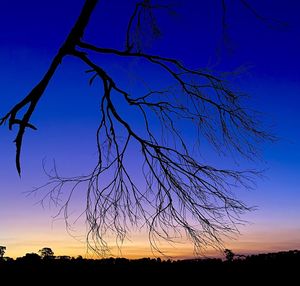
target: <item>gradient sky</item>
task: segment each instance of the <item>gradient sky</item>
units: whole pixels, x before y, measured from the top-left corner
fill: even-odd
[[[221,31],[220,0],[206,1],[191,0],[187,1],[175,1],[176,15],[160,11],[158,15],[163,37],[151,43],[151,52],[178,58],[191,67],[211,68],[221,71],[231,71],[243,67],[243,72],[234,83],[237,87],[251,95],[251,106],[262,112],[280,140],[274,144],[267,144],[262,147],[262,161],[257,163],[258,169],[266,169],[265,179],[258,179],[256,190],[239,195],[249,204],[258,206],[258,210],[244,216],[250,223],[240,228],[241,235],[227,242],[227,246],[237,252],[245,253],[283,250],[300,248],[300,118],[299,114],[300,104],[300,29],[300,2],[295,0],[278,1],[264,0],[250,1],[259,13],[269,20],[265,24],[256,18],[237,1],[228,1],[228,37],[225,44]],[[0,245],[7,245],[7,255],[14,257],[23,255],[27,252],[36,252],[45,245],[51,247],[57,255],[85,255],[84,224],[78,223],[72,237],[65,231],[63,220],[52,220],[57,210],[36,204],[38,197],[28,196],[24,193],[46,181],[41,167],[44,157],[50,165],[53,158],[64,174],[80,174],[88,171],[95,159],[94,133],[97,126],[97,106],[99,99],[96,88],[90,88],[84,67],[75,59],[66,58],[51,82],[33,117],[33,122],[38,128],[38,132],[27,132],[23,148],[22,161],[23,171],[22,180],[18,177],[14,163],[15,148],[12,142],[14,134],[0,127],[0,148],[1,152],[0,171]],[[26,0],[2,0],[0,6],[0,111],[3,115],[10,106],[25,95],[38,82],[75,21],[83,4],[84,0],[54,0],[48,1]],[[100,0],[86,32],[85,39],[93,43],[106,47],[122,48],[124,43],[124,27],[135,1]],[[123,257],[152,256],[145,234],[136,232],[124,246]],[[111,72],[115,72],[120,81],[126,81],[117,73],[129,66],[110,58],[101,58],[101,64]],[[185,242],[175,248],[167,248],[166,253],[178,257],[189,257],[193,248]],[[154,82],[159,80],[153,70],[144,70],[148,80]],[[79,194],[75,201],[74,212],[84,198]],[[242,162],[240,168],[246,167],[248,163]],[[276,20],[287,23],[281,26]],[[137,68],[134,62],[129,68]]]

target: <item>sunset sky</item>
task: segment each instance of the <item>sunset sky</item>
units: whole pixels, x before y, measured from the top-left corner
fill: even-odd
[[[252,253],[296,249],[300,249],[300,98],[300,20],[299,16],[300,2],[295,0],[249,0],[264,19],[257,18],[237,1],[229,1],[227,18],[228,34],[225,40],[221,32],[221,0],[205,1],[192,0],[185,1],[177,0],[174,6],[176,13],[158,12],[158,21],[163,36],[149,44],[148,49],[157,54],[178,58],[187,65],[226,72],[240,70],[239,77],[231,84],[250,95],[249,105],[263,114],[270,129],[279,138],[278,142],[262,145],[261,160],[254,165],[260,170],[265,170],[264,178],[258,178],[256,189],[238,194],[248,205],[257,206],[257,210],[247,214],[243,218],[249,222],[240,228],[241,235],[227,241],[226,246],[235,252]],[[13,257],[21,256],[28,252],[36,252],[44,246],[51,247],[57,255],[86,255],[85,228],[82,219],[78,221],[70,235],[66,232],[64,222],[61,218],[53,218],[57,212],[56,207],[45,205],[43,209],[38,202],[42,194],[27,196],[27,192],[47,181],[42,168],[42,160],[50,169],[54,158],[60,171],[66,175],[82,174],[88,172],[95,162],[95,132],[98,122],[99,89],[89,87],[85,67],[74,58],[65,58],[47,89],[33,116],[33,122],[39,131],[28,131],[25,137],[22,156],[22,178],[18,177],[14,162],[15,148],[12,142],[16,134],[5,127],[0,127],[0,244],[7,247],[6,255]],[[0,6],[0,115],[4,114],[15,103],[30,91],[41,78],[75,21],[83,4],[84,0],[26,0],[2,0]],[[136,1],[100,0],[89,25],[84,38],[94,44],[122,49],[125,41],[124,29]],[[146,234],[142,231],[133,233],[130,241],[125,242],[122,253],[123,257],[135,257],[152,256]],[[136,62],[131,64],[119,62],[117,58],[99,58],[102,65],[123,83],[127,80],[119,72],[137,68]],[[191,257],[193,248],[187,241],[173,247],[164,246],[166,254],[176,258]],[[78,213],[85,197],[84,193],[74,196],[74,214]],[[144,70],[148,82],[159,82],[154,70]],[[209,156],[216,165],[219,160],[231,161],[228,157]],[[243,160],[236,167],[242,169],[254,164]],[[207,255],[217,255],[209,249]]]

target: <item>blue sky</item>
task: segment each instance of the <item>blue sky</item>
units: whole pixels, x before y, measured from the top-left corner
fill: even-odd
[[[300,194],[299,190],[300,150],[299,112],[300,102],[300,72],[299,1],[249,1],[263,17],[268,19],[266,23],[256,18],[237,1],[228,1],[228,42],[224,42],[221,31],[221,1],[176,1],[174,7],[176,14],[169,14],[164,11],[158,12],[158,23],[161,27],[162,37],[150,43],[147,49],[153,53],[175,57],[192,67],[201,67],[225,72],[240,69],[244,70],[232,84],[251,95],[249,105],[264,114],[266,121],[280,139],[277,143],[262,145],[262,161],[257,163],[257,168],[266,169],[264,180],[257,180],[257,189],[240,195],[248,204],[258,206],[258,210],[245,216],[251,223],[241,229],[242,236],[227,244],[239,251],[260,251],[299,248],[300,234]],[[26,251],[36,251],[47,244],[61,253],[84,254],[85,244],[72,239],[65,231],[63,223],[59,221],[52,224],[51,215],[55,215],[55,209],[42,209],[35,204],[37,198],[25,196],[24,192],[46,181],[40,163],[45,157],[49,163],[54,158],[62,171],[68,174],[83,173],[91,167],[95,159],[94,133],[97,126],[97,105],[99,101],[98,89],[89,87],[85,69],[76,59],[66,58],[51,82],[32,119],[38,128],[37,132],[27,132],[23,148],[22,161],[23,171],[22,180],[18,178],[14,163],[13,134],[1,126],[0,133],[1,160],[0,165],[0,243],[8,246],[7,255],[22,255]],[[5,0],[1,2],[0,17],[0,68],[1,114],[31,89],[41,77],[72,26],[84,1],[53,0],[49,1],[11,1]],[[88,41],[106,47],[122,48],[125,40],[124,33],[125,24],[135,1],[114,1],[102,0],[95,11],[84,38]],[[100,58],[96,58],[124,84],[127,78],[119,76],[119,71],[129,67],[133,70],[138,65],[121,63],[115,58]],[[127,249],[128,253],[147,253],[147,239],[139,233],[135,242]],[[155,70],[144,71],[152,82],[159,82]],[[187,256],[190,250],[185,249],[175,255]],[[247,167],[249,163],[242,161],[240,168]],[[78,205],[81,197],[75,198]],[[277,20],[286,24],[278,24]]]

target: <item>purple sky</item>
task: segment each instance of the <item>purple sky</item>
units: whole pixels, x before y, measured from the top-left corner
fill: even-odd
[[[222,71],[231,71],[242,66],[248,68],[234,84],[251,95],[250,105],[264,114],[268,123],[273,125],[274,132],[280,139],[277,143],[262,145],[262,160],[257,163],[257,168],[266,170],[264,179],[258,179],[256,190],[238,195],[249,204],[258,206],[258,210],[245,216],[251,223],[241,228],[241,236],[227,243],[232,249],[242,252],[254,252],[300,248],[300,176],[300,118],[299,114],[300,100],[299,66],[300,34],[300,20],[298,16],[300,5],[299,1],[250,1],[262,15],[288,23],[287,28],[270,22],[277,27],[271,27],[255,18],[238,4],[232,6],[228,16],[230,44],[226,46],[222,40],[220,30],[220,1],[176,1],[176,15],[160,14],[159,23],[162,27],[163,37],[151,44],[152,53],[165,54],[178,58],[192,67],[212,68]],[[14,134],[0,127],[0,148],[1,152],[0,171],[0,245],[7,245],[7,255],[14,256],[22,255],[26,252],[36,252],[44,246],[51,246],[56,254],[85,254],[84,225],[79,221],[76,226],[77,241],[65,232],[63,220],[52,221],[57,209],[43,209],[36,203],[41,195],[26,197],[26,192],[46,181],[41,165],[44,158],[50,168],[54,158],[60,170],[67,175],[87,173],[95,161],[95,129],[98,123],[98,89],[88,87],[88,78],[84,72],[84,67],[74,59],[65,59],[50,84],[32,119],[38,128],[37,132],[27,132],[24,143],[22,157],[23,174],[21,180],[18,176],[14,164]],[[84,1],[76,0],[71,2],[66,0],[38,1],[5,1],[1,2],[0,18],[1,35],[0,40],[0,68],[1,114],[27,93],[38,81],[68,33],[76,18]],[[103,46],[121,47],[124,42],[122,30],[135,1],[110,1],[104,0],[99,3],[87,31],[85,38]],[[150,256],[146,234],[142,232],[133,236],[132,242],[126,242],[123,256]],[[109,58],[101,59],[104,66],[115,74],[120,82],[125,83],[127,78],[118,73],[129,66]],[[191,247],[179,245],[177,249],[168,249],[169,253],[175,256],[187,256],[191,254]],[[85,194],[79,194],[74,197],[74,213],[79,212]],[[155,70],[144,70],[148,81],[159,82]],[[231,164],[229,159],[219,158],[209,152],[208,158],[217,164],[224,162]],[[238,168],[246,168],[253,163],[242,161]],[[137,68],[134,62],[129,68]]]

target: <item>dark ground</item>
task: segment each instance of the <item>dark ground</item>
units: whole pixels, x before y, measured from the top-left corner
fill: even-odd
[[[98,285],[116,285],[121,283],[125,285],[233,285],[300,285],[300,251],[294,250],[295,251],[282,252],[247,256],[229,261],[223,261],[220,259],[207,259],[168,261],[162,261],[159,259],[151,259],[147,258],[136,260],[131,260],[119,258],[115,259],[111,258],[107,259],[96,260],[76,259],[67,257],[42,259],[37,254],[31,254],[15,260],[8,259],[0,261],[0,285],[22,285],[20,284],[29,285],[78,285],[76,284],[87,285],[91,283]]]

